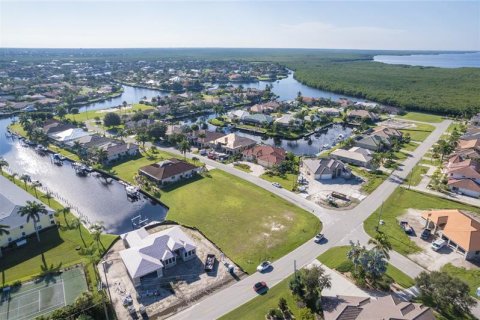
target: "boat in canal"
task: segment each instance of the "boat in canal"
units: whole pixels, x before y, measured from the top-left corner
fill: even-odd
[[[140,195],[140,191],[139,187],[130,185],[129,185],[125,187],[126,192],[128,197],[134,198],[138,198]]]

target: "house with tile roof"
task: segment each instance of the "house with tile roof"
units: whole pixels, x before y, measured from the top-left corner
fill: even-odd
[[[163,269],[172,268],[176,266],[178,261],[189,261],[196,257],[196,244],[188,235],[183,232],[179,226],[176,226],[159,232],[150,234],[144,227],[121,235],[124,244],[127,249],[123,250],[119,252],[121,258],[135,287],[140,286],[143,280],[159,278],[163,276]]]
[[[306,176],[312,177],[316,180],[328,180],[342,177],[343,178],[350,178],[352,174],[350,169],[346,167],[342,161],[331,158],[323,158],[319,159],[303,159],[300,164],[300,171]]]
[[[425,219],[425,227],[433,230],[433,234],[438,233],[442,239],[446,240],[449,246],[464,256],[468,260],[476,259],[480,258],[480,218],[475,214],[460,210],[455,209],[451,210],[438,210],[426,211],[422,213],[422,218]]]
[[[386,149],[388,149],[391,145],[391,144],[390,140],[382,136],[376,135],[364,135],[359,138],[359,139],[355,141],[355,146],[373,151],[380,151]]]
[[[322,305],[324,319],[327,320],[403,320],[434,320],[435,318],[432,310],[428,307],[423,306],[422,304],[405,301],[394,295],[387,295],[387,296],[375,298],[369,297],[341,296],[324,296],[321,301]]]
[[[191,178],[201,171],[201,168],[182,160],[171,158],[163,161],[145,166],[139,169],[139,174],[154,182],[160,186],[178,182],[178,181]]]
[[[378,120],[378,116],[374,113],[373,112],[361,109],[357,109],[359,110],[352,110],[347,113],[347,119],[350,121],[356,122],[361,121],[368,121],[373,122],[377,120]]]
[[[270,168],[275,165],[278,165],[285,160],[286,156],[286,152],[284,149],[267,145],[257,145],[253,147],[242,151],[243,159],[247,161],[255,162],[265,167]]]
[[[210,142],[210,146],[214,149],[219,150],[224,153],[231,155],[235,155],[240,153],[247,149],[256,145],[256,141],[233,133],[229,134],[224,136]]]
[[[342,149],[337,149],[333,151],[330,155],[334,158],[350,164],[356,165],[368,168],[373,158],[373,152],[367,149],[362,148],[358,147],[353,147],[348,150]]]

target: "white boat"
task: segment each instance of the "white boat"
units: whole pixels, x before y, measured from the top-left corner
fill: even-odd
[[[330,145],[328,144],[324,144],[323,147],[323,149],[329,149],[330,147]]]
[[[128,196],[135,197],[137,197],[139,194],[139,187],[135,186],[128,185],[130,186],[126,186],[125,190],[126,190]]]

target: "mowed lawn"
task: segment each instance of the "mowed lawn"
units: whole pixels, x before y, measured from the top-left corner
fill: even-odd
[[[398,118],[406,120],[410,120],[423,122],[432,123],[439,123],[443,121],[443,117],[438,115],[416,112],[409,112],[405,115],[396,117]]]
[[[480,287],[480,269],[474,269],[468,270],[462,267],[458,267],[451,265],[453,264],[448,263],[441,268],[441,271],[448,272],[451,276],[456,277],[462,280],[468,284],[470,288],[470,296],[477,297],[476,293],[478,288]]]
[[[280,298],[284,297],[291,312],[292,312],[296,319],[300,319],[300,313],[301,309],[297,306],[296,300],[288,286],[290,279],[293,277],[291,276],[282,281],[272,288],[270,288],[266,294],[258,296],[246,303],[223,316],[218,319],[222,320],[265,319],[265,316],[270,309],[274,308],[278,308],[278,303]]]
[[[248,273],[254,273],[257,265],[265,259],[274,260],[286,254],[313,237],[321,228],[321,223],[316,217],[267,191],[251,183],[219,170],[213,170],[198,179],[187,181],[181,184],[165,190],[161,190],[159,200],[170,207],[167,218],[188,226],[197,227],[211,240],[217,244],[222,250]],[[133,183],[133,178],[140,167],[172,157],[179,157],[169,153],[160,151],[152,157],[143,156],[137,159],[128,161],[111,168],[111,172],[126,181]]]
[[[420,165],[416,165],[411,172],[407,178],[405,183],[414,186],[418,186],[421,181],[423,177],[423,175],[427,173],[429,169],[429,167]]]
[[[386,223],[380,226],[380,230],[387,234],[394,250],[405,255],[417,252],[421,250],[405,233],[400,227],[397,217],[404,214],[409,208],[421,210],[440,209],[462,209],[478,213],[480,213],[480,208],[466,205],[449,200],[418,192],[412,190],[408,190],[402,187],[398,187],[392,195],[384,202],[383,207],[372,213],[368,219],[364,221],[364,227],[367,233],[373,237],[376,233],[375,228],[378,223],[380,209],[381,211],[381,218]]]
[[[370,172],[362,168],[350,165],[349,167],[353,172],[354,174],[363,178],[367,181],[362,185],[361,190],[363,192],[364,192],[368,194],[372,193],[377,187],[385,181],[388,176],[388,174],[387,174],[382,171],[375,173]]]
[[[415,123],[415,127],[414,127],[407,129],[401,129],[400,131],[404,134],[409,133],[412,140],[421,142],[425,140],[435,128],[434,126],[426,124]]]
[[[277,175],[273,175],[263,174],[259,177],[265,180],[269,181],[273,183],[275,182],[279,183],[282,187],[288,190],[292,190],[292,189],[295,185],[296,184],[298,175],[296,174],[287,173],[284,177],[279,176]]]
[[[257,265],[264,260],[276,260],[310,239],[321,229],[321,223],[316,217],[273,194],[251,183],[219,170],[212,170],[202,178],[185,184],[167,192],[162,192],[160,200],[170,208],[167,218],[188,226],[197,227],[211,240],[219,246],[225,254],[231,258],[248,273],[254,273]]]
[[[132,113],[136,111],[141,111],[146,110],[153,109],[153,107],[147,105],[141,104],[133,104],[133,107],[129,108],[125,108],[117,109],[119,108],[112,109],[96,110],[92,110],[83,112],[76,114],[67,114],[66,117],[67,119],[74,120],[79,122],[83,122],[87,120],[92,120],[96,117],[98,117],[102,120],[107,113],[112,112],[116,113],[120,115]]]
[[[35,236],[29,239],[26,245],[11,251],[5,251],[3,256],[0,260],[0,269],[2,272],[1,285],[8,284],[18,280],[21,281],[26,281],[38,275],[42,272],[41,266],[46,264],[50,268],[51,266],[64,268],[76,264],[81,263],[88,264],[88,258],[79,254],[77,247],[90,247],[94,245],[94,241],[89,231],[82,226],[80,229],[76,229],[69,228],[67,222],[73,221],[74,217],[70,212],[64,217],[62,213],[55,219],[61,224],[61,228],[51,228],[40,233],[41,242],[38,243]],[[50,201],[50,206],[47,199],[43,197],[43,193],[37,191],[38,196],[40,201],[55,210],[62,208],[60,204],[52,198]],[[116,235],[103,234],[101,237],[101,242],[105,248],[109,248],[113,242],[117,239]],[[89,265],[89,276],[92,281],[94,276],[92,266]],[[16,179],[15,183],[24,190],[24,183]],[[32,187],[28,186],[27,191],[34,196],[36,196]]]
[[[350,246],[340,246],[331,248],[317,258],[318,262],[319,261],[329,268],[334,269],[340,272],[346,272],[346,269],[353,268],[353,264],[348,260],[347,255],[348,251],[350,250]],[[396,283],[404,288],[408,288],[414,285],[414,280],[410,277],[395,267],[390,264],[387,267],[386,275],[392,279]]]

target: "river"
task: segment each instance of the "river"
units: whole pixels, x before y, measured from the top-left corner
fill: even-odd
[[[110,184],[105,184],[103,180],[92,176],[80,177],[76,175],[69,161],[65,161],[63,166],[54,165],[51,161],[49,156],[40,156],[30,147],[23,147],[17,139],[7,138],[5,134],[7,126],[11,123],[11,119],[0,119],[0,155],[8,161],[10,170],[19,174],[29,174],[32,179],[40,181],[43,186],[55,193],[55,197],[66,199],[68,205],[74,208],[92,223],[99,221],[103,222],[107,232],[116,234],[120,234],[132,230],[132,218],[142,216],[134,221],[149,219],[149,221],[163,221],[166,215],[167,208],[161,205],[152,202],[144,197],[136,201],[132,201],[127,198],[124,186],[115,180]]]
[[[389,64],[396,64],[416,66],[436,67],[445,68],[452,68],[471,67],[480,68],[480,52],[476,52],[472,53],[460,53],[438,54],[408,55],[378,55],[374,57],[374,61]]]

